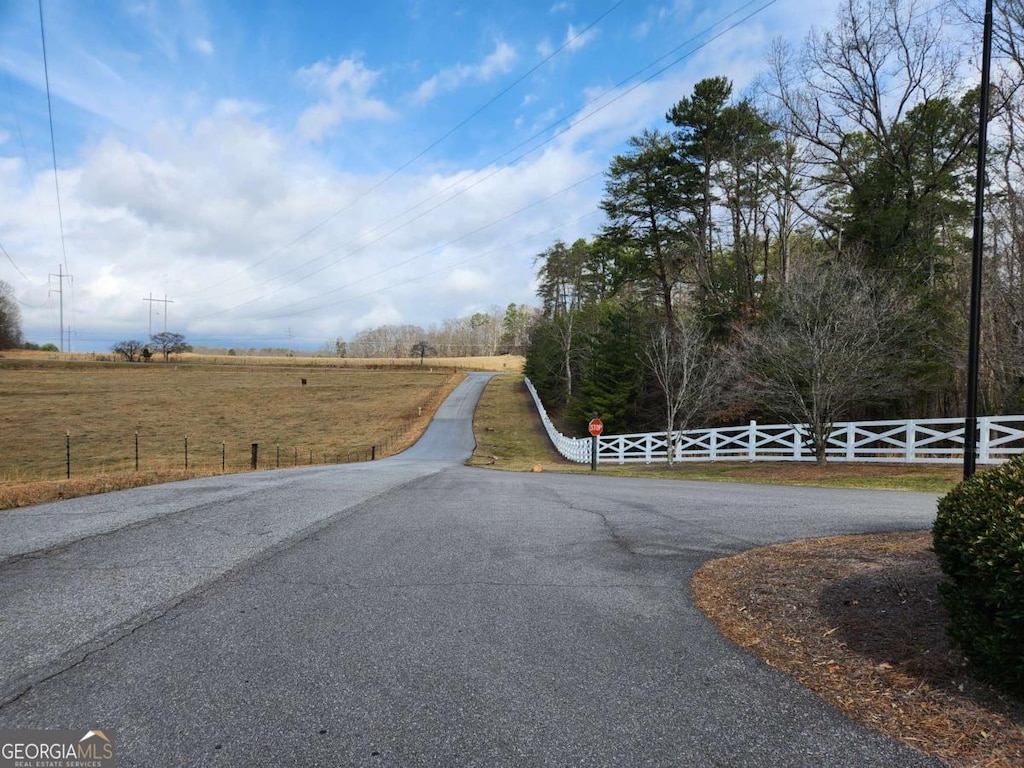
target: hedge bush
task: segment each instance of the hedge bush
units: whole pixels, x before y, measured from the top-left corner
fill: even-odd
[[[944,603],[950,615],[950,636],[961,648],[978,675],[1020,697],[1024,697],[1024,456],[977,474],[957,486],[940,500],[933,530],[934,548],[941,567],[948,579],[940,588]]]

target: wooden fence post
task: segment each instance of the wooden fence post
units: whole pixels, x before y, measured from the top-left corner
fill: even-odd
[[[251,443],[251,469],[256,471],[258,463],[258,443]]]

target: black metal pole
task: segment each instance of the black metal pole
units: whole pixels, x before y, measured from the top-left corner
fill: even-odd
[[[993,0],[986,0],[983,39],[981,89],[979,103],[978,155],[977,162],[973,240],[967,383],[967,403],[964,436],[963,479],[971,477],[976,469],[978,433],[977,424],[978,386],[980,362],[981,297],[983,269],[984,191],[987,150],[987,129],[989,117],[989,100],[992,36],[993,30]]]
[[[598,435],[591,435],[591,471],[597,471],[598,455]]]

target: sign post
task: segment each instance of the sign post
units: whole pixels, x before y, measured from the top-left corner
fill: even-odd
[[[598,419],[595,413],[595,417],[589,422],[589,431],[591,435],[592,442],[591,449],[591,471],[597,471],[598,455],[598,439],[603,431],[603,424],[599,418]]]

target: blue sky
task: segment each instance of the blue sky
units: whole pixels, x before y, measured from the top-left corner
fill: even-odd
[[[27,340],[59,342],[56,273],[69,270],[74,282],[65,284],[65,320],[74,350],[106,350],[115,341],[149,334],[150,294],[173,304],[154,303],[153,330],[181,331],[193,343],[311,348],[383,323],[430,324],[511,303],[534,303],[534,257],[558,238],[568,241],[600,231],[601,174],[628,138],[646,128],[664,128],[664,113],[701,78],[725,74],[741,94],[762,68],[768,44],[780,35],[798,45],[814,23],[830,26],[838,0],[821,0],[810,15],[804,0],[664,0],[518,1],[239,2],[191,0],[43,0],[43,12],[60,200],[58,216],[39,18],[36,0],[0,0],[0,246],[0,278],[15,288]]]

